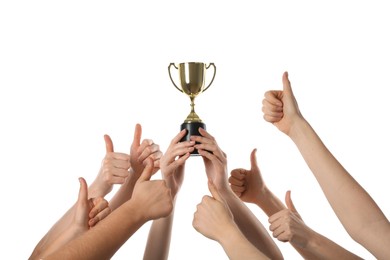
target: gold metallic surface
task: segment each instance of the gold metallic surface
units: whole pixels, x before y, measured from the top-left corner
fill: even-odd
[[[196,96],[205,91],[210,87],[214,80],[216,72],[216,68],[213,62],[206,66],[205,63],[195,62],[188,62],[186,63],[180,63],[177,67],[173,62],[168,66],[168,70],[170,78],[174,86],[180,91],[186,94],[190,98],[191,102],[191,111],[184,122],[186,123],[197,122],[203,122],[195,112],[194,107],[194,100]],[[213,76],[209,84],[205,88],[205,80],[206,70],[210,68],[210,66],[213,66],[214,70]],[[179,80],[179,88],[176,84],[172,77],[171,72],[171,68],[172,66],[178,70]]]

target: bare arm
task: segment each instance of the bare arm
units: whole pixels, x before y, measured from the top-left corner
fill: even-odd
[[[86,182],[83,178],[79,178],[80,183],[80,187],[78,199],[73,207],[66,213],[65,218],[61,218],[59,222],[53,227],[45,238],[37,246],[29,259],[39,259],[48,255],[57,250],[69,242],[92,228],[101,220],[110,214],[111,211],[106,200],[100,197],[95,199],[88,199],[88,190]]]
[[[183,130],[173,138],[167,150],[160,160],[160,166],[163,179],[166,181],[167,185],[171,190],[171,194],[173,199],[173,204],[175,207],[176,198],[184,179],[185,163],[189,157],[194,148],[194,141],[180,142],[181,139],[187,131]],[[174,215],[174,207],[170,215],[166,217],[155,220],[153,222],[149,232],[147,243],[144,254],[144,260],[155,260],[159,259],[164,260],[168,259],[170,246]]]
[[[83,234],[49,256],[44,259],[73,259],[77,260],[86,259],[110,259],[115,253],[143,224],[149,220],[167,216],[171,213],[172,207],[172,201],[170,193],[170,189],[166,186],[165,181],[159,180],[149,181],[152,174],[153,163],[150,161],[135,186],[133,197],[114,211],[98,225],[93,229]]]
[[[194,215],[193,226],[195,229],[206,237],[217,241],[223,248],[230,260],[249,259],[270,259],[253,245],[243,234],[236,224],[233,215],[228,206],[225,200],[211,181],[209,181],[208,185],[212,196],[204,196],[201,203],[197,205],[197,210]]]
[[[326,147],[314,130],[301,114],[291,88],[287,73],[283,74],[283,91],[268,91],[265,95],[263,102],[264,119],[269,122],[273,123],[278,129],[288,135],[297,146],[304,159],[316,178],[332,208],[344,227],[353,239],[362,245],[374,255],[378,258],[382,259],[390,255],[390,224],[386,217],[372,198],[364,189],[344,168]]]
[[[157,172],[159,168],[159,161],[162,155],[159,146],[150,139],[144,139],[141,144],[142,128],[140,124],[136,124],[134,132],[134,136],[132,144],[130,150],[130,157],[129,155],[130,165],[129,174],[124,183],[120,187],[110,201],[110,207],[114,210],[127,201],[131,198],[135,184],[142,173],[145,167],[145,163],[147,159],[152,159],[154,164],[153,174]]]
[[[273,233],[274,237],[283,242],[288,242],[306,259],[315,259],[325,255],[327,259],[361,259],[335,243],[329,239],[316,232],[306,225],[292,203],[289,190],[286,194],[286,203],[287,207],[280,201],[266,185],[264,181],[259,167],[257,161],[255,148],[250,154],[251,169],[247,170],[242,168],[232,170],[229,180],[231,188],[242,201],[256,204],[266,213],[269,218],[270,224],[270,229]]]
[[[202,136],[192,136],[191,140],[201,143],[194,146],[198,150],[199,154],[203,157],[208,178],[212,180],[223,197],[226,201],[234,217],[235,222],[241,231],[252,244],[268,257],[272,259],[284,259],[279,249],[268,232],[261,223],[251,211],[233,192],[230,188],[227,178],[227,162],[225,153],[219,148],[214,138],[206,131],[201,128],[199,130]]]

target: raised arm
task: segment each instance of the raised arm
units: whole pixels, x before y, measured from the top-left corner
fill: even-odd
[[[286,203],[287,207],[282,203],[266,185],[261,174],[260,169],[257,163],[256,154],[256,148],[251,153],[250,159],[251,163],[251,169],[247,170],[242,168],[232,170],[229,180],[232,189],[243,201],[256,204],[269,216],[270,228],[274,237],[283,242],[290,242],[293,247],[306,259],[360,259],[360,258],[327,238],[316,232],[306,225],[292,203],[290,192],[286,192]]]
[[[196,230],[208,238],[217,241],[222,246],[228,257],[232,260],[251,259],[255,260],[265,259],[269,259],[252,244],[247,239],[242,233],[234,221],[233,216],[226,202],[213,183],[209,181],[208,185],[212,196],[205,195],[200,203],[197,207],[197,211],[194,213],[193,226]]]
[[[163,180],[150,180],[153,168],[153,164],[150,159],[141,176],[135,185],[132,198],[114,211],[94,228],[89,231],[84,233],[77,238],[71,241],[63,247],[44,259],[49,260],[67,259],[80,260],[110,259],[121,246],[147,221],[169,215],[172,209],[172,201],[170,191]]]
[[[131,198],[135,184],[142,173],[145,167],[146,160],[152,159],[153,163],[153,169],[152,174],[156,173],[159,168],[160,160],[162,153],[160,150],[159,145],[155,144],[151,139],[144,139],[141,144],[142,128],[140,124],[136,124],[134,132],[134,136],[133,141],[130,148],[130,154],[129,158],[130,162],[129,174],[124,183],[120,187],[110,201],[110,207],[114,210],[127,201]]]
[[[66,215],[67,221],[61,221],[63,218],[54,226],[41,242],[37,245],[29,259],[31,260],[44,258],[46,256],[59,249],[70,241],[74,239],[99,223],[99,221],[103,219],[110,214],[111,211],[106,200],[100,197],[95,199],[88,199],[88,190],[86,182],[84,178],[79,178],[80,184],[80,188],[77,202]]]
[[[198,142],[195,147],[203,158],[207,176],[215,185],[220,193],[227,203],[234,217],[235,222],[241,231],[252,244],[268,257],[272,259],[284,259],[279,249],[262,224],[251,211],[233,192],[230,188],[227,177],[227,162],[226,155],[219,147],[214,137],[209,134],[206,130],[199,128],[199,131],[202,136],[191,136],[191,140]]]
[[[125,153],[114,152],[114,146],[112,140],[109,135],[104,135],[104,138],[106,150],[106,154],[102,161],[100,169],[95,179],[89,187],[89,194],[91,197],[95,197],[99,196],[103,197],[107,195],[113,188],[116,183],[121,185],[125,183],[129,176],[130,160],[130,155]]]
[[[287,72],[285,72],[282,79],[283,83],[283,91],[276,90],[266,92],[263,104],[264,119],[273,124],[281,131],[290,137],[296,145],[321,187],[332,208],[346,230],[354,240],[363,246],[379,259],[384,259],[390,255],[390,224],[386,217],[372,198],[364,189],[344,168],[326,147],[309,123],[304,118],[299,109],[291,87]]]
[[[186,130],[183,130],[174,137],[166,151],[160,160],[160,167],[163,179],[167,182],[167,187],[171,189],[171,193],[173,201],[173,210],[167,217],[154,220],[151,226],[144,254],[144,260],[163,260],[168,259],[171,239],[176,197],[180,189],[184,179],[185,163],[194,149],[194,142],[192,141],[179,142],[186,134]]]

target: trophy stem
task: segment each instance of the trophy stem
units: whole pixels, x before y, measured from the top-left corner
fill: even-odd
[[[191,114],[196,114],[195,111],[194,107],[195,107],[194,99],[196,99],[194,97],[190,97],[191,101]]]
[[[194,96],[190,96],[191,102],[191,110],[190,114],[189,114],[184,122],[186,123],[197,122],[202,122],[202,121],[196,113],[194,107],[195,107],[195,103],[194,102],[195,98]]]

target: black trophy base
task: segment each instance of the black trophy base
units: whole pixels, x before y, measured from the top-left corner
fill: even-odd
[[[194,135],[201,136],[198,129],[200,128],[198,127],[205,129],[206,131],[206,126],[204,123],[198,122],[193,122],[191,123],[185,123],[181,124],[181,130],[185,129],[187,130],[187,134],[180,140],[181,142],[190,140],[190,136]],[[191,156],[195,155],[199,155],[197,149],[193,149],[195,150],[192,153],[191,151]]]

